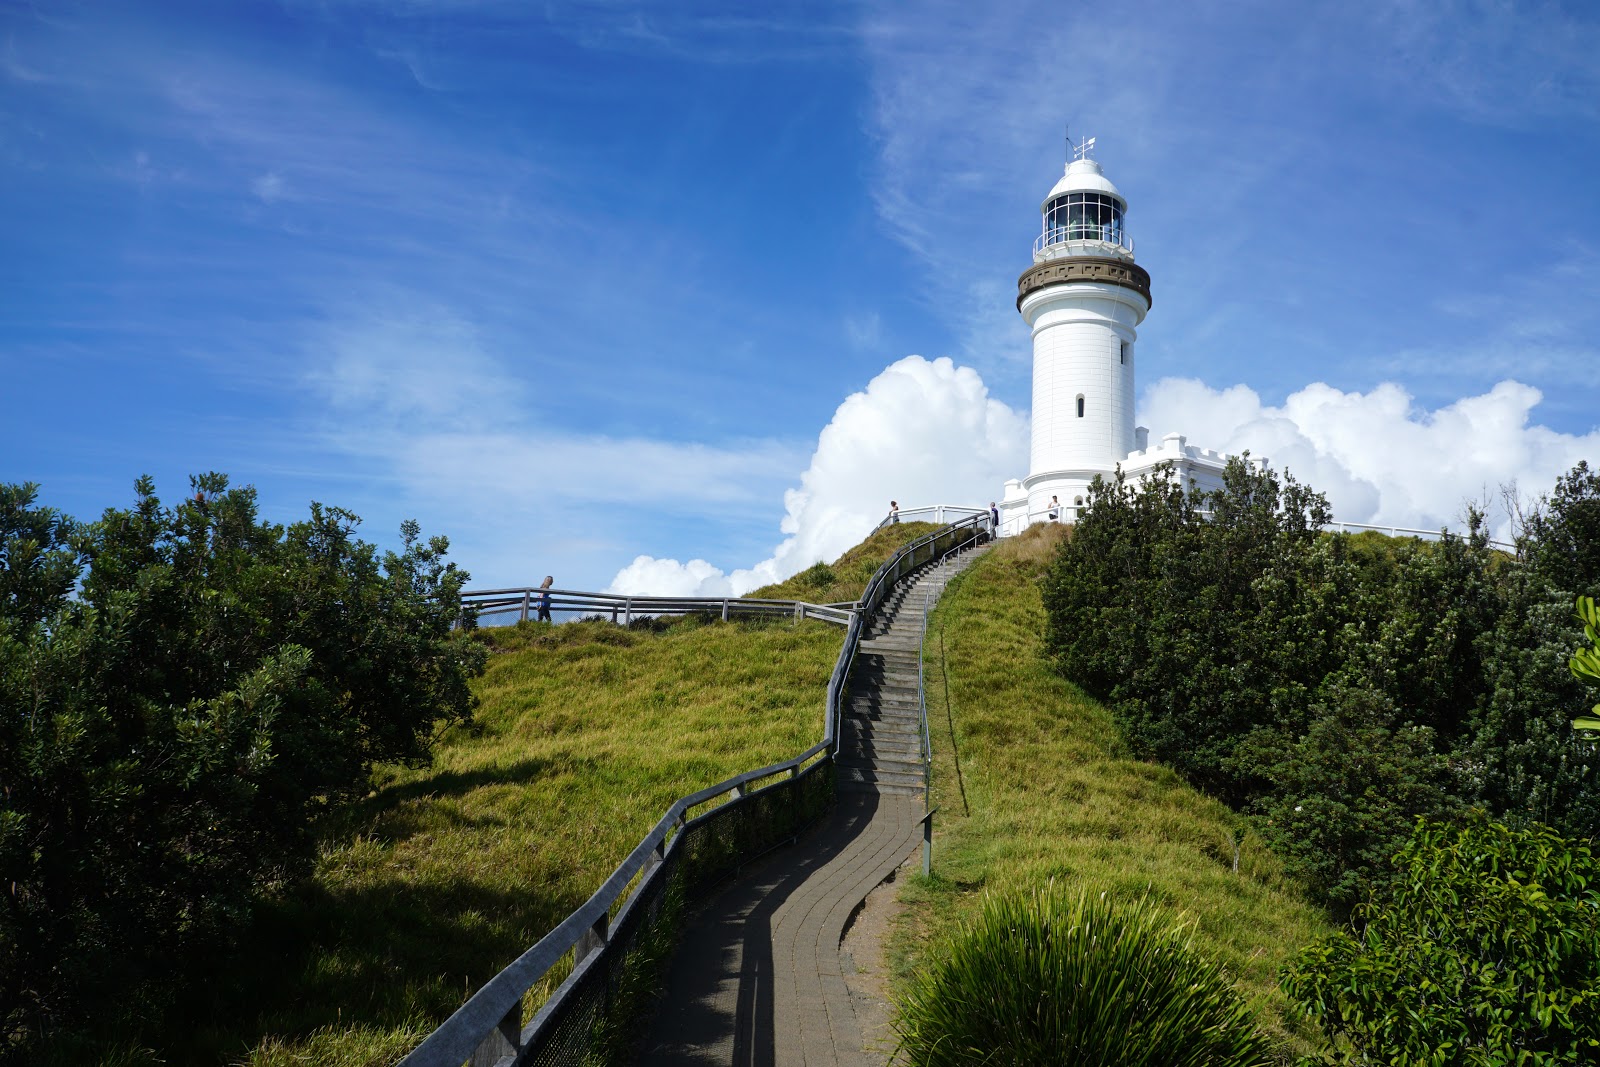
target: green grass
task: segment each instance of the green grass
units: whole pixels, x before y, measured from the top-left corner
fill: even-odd
[[[1324,915],[1305,903],[1274,857],[1225,806],[1196,792],[1169,769],[1129,758],[1109,712],[1051,672],[1039,652],[1044,613],[1036,583],[1065,528],[1040,526],[1001,543],[950,586],[929,625],[929,715],[935,750],[934,802],[937,807],[933,879],[912,878],[900,895],[908,906],[892,945],[898,987],[939,957],[959,924],[978,915],[985,891],[1026,894],[1053,881],[1124,901],[1146,899],[1191,922],[1194,947],[1221,962],[1266,1029],[1288,1051],[1315,1047],[1311,1027],[1293,1014],[1277,985],[1277,970],[1293,951],[1331,929]]]
[[[942,528],[939,524],[921,522],[906,522],[883,527],[830,564],[818,564],[784,581],[752,591],[747,596],[754,598],[802,600],[812,603],[835,603],[858,600],[874,573],[902,545]]]
[[[688,619],[664,627],[529,623],[477,632],[493,648],[487,672],[474,686],[482,701],[475,727],[442,736],[431,768],[379,770],[370,796],[324,820],[315,874],[288,895],[265,904],[238,951],[204,978],[173,983],[182,1018],[148,1019],[145,1034],[120,1035],[116,1047],[56,1049],[58,1063],[317,1065],[368,1067],[391,1064],[423,1038],[470,994],[589,897],[675,799],[728,777],[794,756],[822,738],[826,686],[844,634],[819,622],[719,623]],[[881,531],[831,565],[826,585],[799,579],[760,593],[823,602],[855,599],[874,571],[902,544],[937,527],[909,522]],[[530,1015],[544,989],[525,1006]]]
[[[489,978],[586,900],[677,797],[733,775],[796,755],[822,737],[826,685],[841,644],[842,630],[819,623],[723,624],[687,620],[655,633],[595,622],[553,626],[536,622],[479,632],[495,653],[476,688],[482,699],[477,728],[443,737],[433,766],[424,770],[386,769],[372,795],[330,822],[314,878],[264,912],[246,950],[258,956],[198,1016],[227,1022],[202,1028],[189,1043],[160,1050],[169,1062],[374,1066],[394,1062]]]

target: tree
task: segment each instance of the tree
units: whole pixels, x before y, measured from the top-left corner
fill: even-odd
[[[0,484],[0,625],[23,630],[43,620],[71,590],[82,566],[75,544],[77,525],[54,509],[34,507],[39,485],[27,483],[19,485]]]
[[[1542,826],[1514,829],[1492,822],[1480,810],[1458,828],[1419,820],[1411,839],[1395,857],[1391,892],[1374,896],[1358,911],[1353,929],[1327,937],[1301,952],[1285,972],[1284,989],[1319,1022],[1335,1045],[1337,1062],[1415,1065],[1579,1064],[1600,1059],[1600,869],[1587,844],[1567,840]]]
[[[312,857],[312,820],[332,803],[365,789],[373,763],[424,763],[439,727],[469,721],[474,701],[467,682],[483,665],[482,647],[452,635],[466,574],[445,561],[446,539],[422,540],[414,522],[402,526],[402,551],[383,553],[353,537],[357,517],[313,503],[309,519],[286,527],[259,521],[253,489],[229,489],[224,475],[192,478],[192,496],[172,508],[162,504],[148,478],[138,481],[135,505],[78,530],[33,506],[30,487],[8,487],[0,501],[17,501],[2,521],[37,544],[43,527],[73,534],[71,550],[55,543],[54,570],[37,565],[41,552],[7,552],[0,588],[32,590],[9,600],[0,632],[0,888],[0,1019],[4,1034],[49,1028],[63,1013],[135,988],[145,995],[178,985],[169,975],[190,945],[223,943],[259,893],[303,873]]]
[[[1582,461],[1559,479],[1553,491],[1528,518],[1520,547],[1523,553],[1555,586],[1571,595],[1600,588],[1600,471],[1591,470],[1587,461]]]

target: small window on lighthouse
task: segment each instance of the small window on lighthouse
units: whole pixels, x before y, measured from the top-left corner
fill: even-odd
[[[1085,411],[1085,399],[1083,395],[1079,394],[1076,399],[1077,412],[1077,416],[1081,418],[1084,417]]]
[[[1131,347],[1129,342],[1122,342],[1120,348],[1120,362],[1126,366]]]

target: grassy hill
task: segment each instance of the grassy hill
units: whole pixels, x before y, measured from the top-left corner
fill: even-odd
[[[490,977],[584,901],[676,798],[737,773],[793,756],[822,737],[826,685],[843,638],[840,628],[816,622],[724,623],[690,620],[622,629],[609,623],[525,624],[478,631],[492,652],[487,672],[474,686],[482,702],[475,727],[443,735],[429,769],[384,769],[367,799],[326,822],[316,872],[295,894],[264,907],[236,960],[221,962],[215,980],[177,994],[190,1002],[181,1031],[137,1040],[105,1062],[376,1067],[394,1062]],[[764,593],[825,601],[854,599],[874,571],[903,543],[935,527],[907,523],[882,531],[829,566]],[[60,1063],[82,1062],[81,1052],[62,1052]]]
[[[315,875],[294,894],[263,909],[240,954],[203,987],[181,991],[191,1004],[183,1037],[148,1038],[112,1063],[376,1066],[393,1063],[490,976],[588,897],[674,798],[733,774],[793,755],[821,737],[825,687],[843,634],[821,623],[724,624],[686,620],[663,627],[530,623],[479,632],[494,654],[476,688],[482,700],[477,727],[442,736],[432,768],[385,770],[367,799],[325,824]],[[1088,881],[1124,895],[1146,893],[1195,917],[1197,943],[1226,960],[1275,1028],[1290,1034],[1272,976],[1284,954],[1323,929],[1321,917],[1295,900],[1272,858],[1252,838],[1242,841],[1238,875],[1232,872],[1231,816],[1160,768],[1123,758],[1108,714],[1051,674],[1037,657],[1043,615],[1034,581],[1062,527],[1006,541],[949,590],[930,630],[938,822],[935,880],[907,887],[912,909],[898,939],[900,967],[909,969],[976,904],[982,889],[1026,885],[1050,877]],[[853,599],[893,549],[935,527],[907,522],[879,532],[834,562],[758,593],[824,602]]]
[[[1167,768],[1128,758],[1108,711],[1053,674],[1039,655],[1044,613],[1036,583],[1066,529],[1042,526],[1001,543],[950,586],[929,625],[929,720],[935,748],[935,874],[931,880],[913,879],[900,892],[909,906],[896,932],[893,956],[900,979],[917,967],[961,921],[975,915],[984,891],[1025,890],[1053,879],[1104,891],[1121,900],[1146,896],[1191,921],[1194,944],[1225,964],[1266,1025],[1292,1048],[1310,1048],[1309,1030],[1290,1017],[1276,985],[1276,970],[1293,950],[1328,930],[1327,918],[1303,901],[1274,858],[1226,807],[1196,792]]]
[[[529,623],[478,632],[493,654],[476,688],[482,700],[476,728],[443,736],[429,769],[386,769],[371,796],[323,827],[323,846],[314,876],[291,897],[265,909],[245,948],[250,965],[220,976],[213,988],[184,991],[201,1002],[192,1018],[219,1020],[182,1039],[159,1041],[164,1062],[360,1066],[390,1064],[449,1014],[469,994],[584,901],[676,798],[736,773],[793,756],[822,737],[825,689],[843,637],[840,628],[819,623],[703,623],[690,619],[658,631],[594,622],[560,625]],[[126,1063],[157,1062],[135,1051]]]
[[[876,571],[901,546],[941,528],[937,523],[905,522],[883,527],[830,564],[819,563],[782,582],[760,588],[746,595],[753,598],[803,600],[812,603],[834,603],[857,600]]]

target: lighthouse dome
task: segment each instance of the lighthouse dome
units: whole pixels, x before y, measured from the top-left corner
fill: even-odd
[[[1118,201],[1125,210],[1126,200],[1104,174],[1098,161],[1084,157],[1067,164],[1064,174],[1047,195],[1041,206],[1042,211],[1048,210],[1052,200],[1065,194],[1076,192],[1080,193],[1089,192],[1107,195]]]

